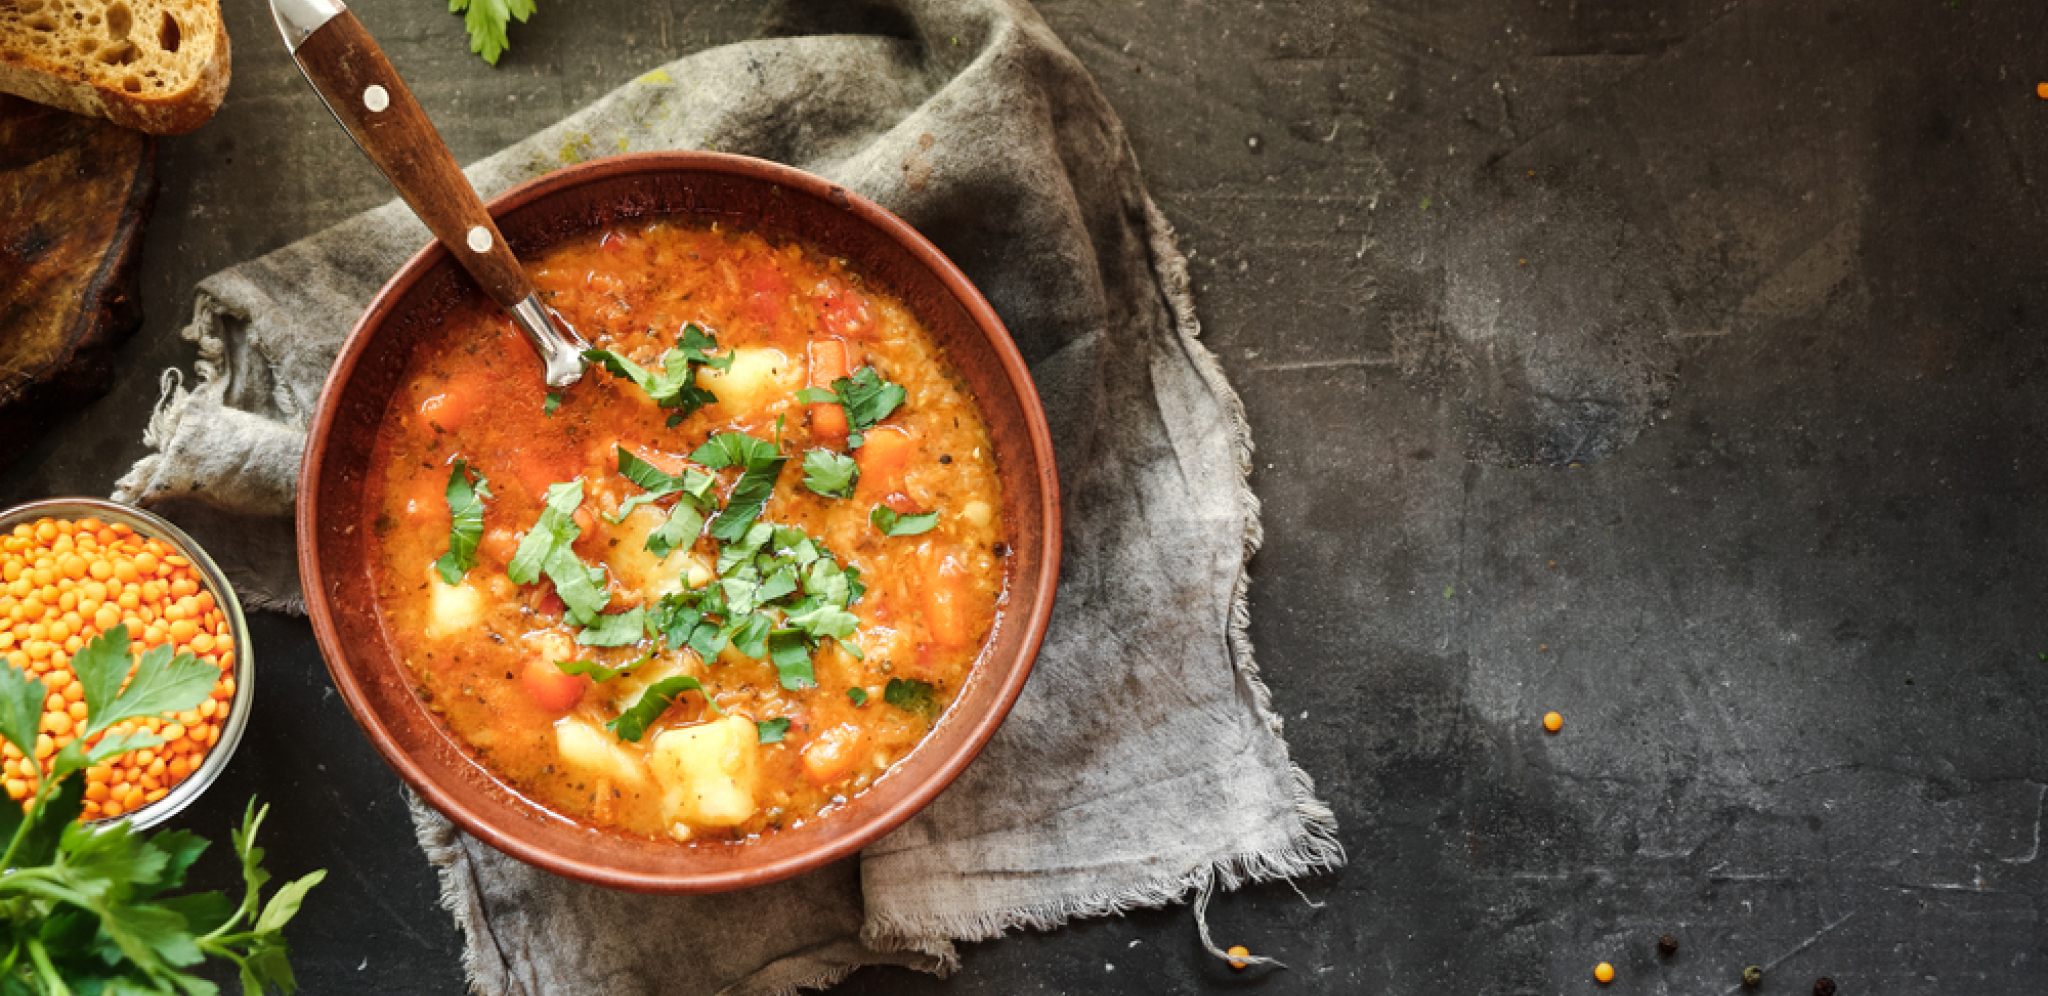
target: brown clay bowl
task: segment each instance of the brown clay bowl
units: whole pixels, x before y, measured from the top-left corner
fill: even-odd
[[[686,845],[599,830],[539,807],[481,765],[421,702],[374,603],[372,537],[360,528],[373,436],[414,349],[453,304],[481,293],[438,242],[421,250],[383,288],[347,339],[324,388],[303,461],[297,510],[298,554],[309,613],[335,686],[371,742],[408,785],[473,835],[525,862],[586,883],[645,892],[703,893],[755,886],[787,878],[857,852],[929,803],[962,771],[997,728],[1024,685],[1050,615],[1059,561],[1060,511],[1050,435],[1028,371],[995,312],[955,266],[906,223],[859,196],[794,168],[738,156],[679,152],[619,156],[565,168],[496,197],[488,206],[515,250],[528,259],[560,239],[619,221],[663,216],[719,219],[771,235],[799,238],[853,262],[868,278],[889,287],[924,321],[979,401],[994,444],[1012,548],[1002,609],[972,676],[927,740],[866,791],[832,814],[743,843]]]

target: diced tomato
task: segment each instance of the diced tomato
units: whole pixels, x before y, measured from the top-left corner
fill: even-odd
[[[822,338],[811,340],[807,348],[807,387],[829,391],[834,380],[851,376],[848,346],[841,339]],[[806,407],[813,441],[837,449],[847,441],[849,425],[843,406],[835,403],[814,403]]]
[[[575,706],[591,682],[587,676],[565,674],[550,662],[534,661],[526,665],[520,677],[521,684],[539,708],[550,713],[564,713]]]
[[[781,327],[789,312],[789,300],[792,290],[789,282],[772,260],[763,260],[748,271],[745,277],[748,296],[743,312],[745,324],[755,328],[775,330]]]
[[[554,589],[553,585],[543,580],[544,586],[536,596],[532,604],[535,611],[543,615],[559,618],[566,612],[566,605]]]
[[[599,247],[613,253],[619,252],[625,248],[626,236],[617,230],[607,230],[599,241]]]
[[[882,499],[882,504],[901,515],[920,514],[925,511],[914,501],[906,495],[900,492],[893,492]]]
[[[834,281],[829,292],[817,300],[819,325],[829,334],[865,340],[872,335],[873,323],[868,302],[864,296]]]

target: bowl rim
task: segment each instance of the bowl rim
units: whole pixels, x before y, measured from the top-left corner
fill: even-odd
[[[1040,511],[1044,553],[1034,599],[1008,614],[1024,627],[1017,666],[1007,671],[986,712],[970,717],[964,741],[928,778],[885,809],[869,815],[855,830],[817,847],[761,864],[723,872],[627,871],[558,854],[516,833],[480,817],[429,778],[428,770],[399,747],[350,668],[336,664],[346,648],[327,605],[318,547],[319,481],[338,404],[337,391],[353,376],[374,331],[404,314],[398,306],[420,280],[451,255],[439,241],[429,241],[389,278],[352,328],[326,378],[308,435],[298,483],[295,529],[301,583],[308,614],[329,673],[348,710],[386,763],[437,811],[494,848],[535,867],[576,880],[610,888],[649,893],[711,893],[771,884],[849,857],[902,824],[938,796],[975,759],[1008,714],[1029,677],[1049,623],[1058,582],[1061,548],[1061,504],[1049,424],[1030,371],[997,313],[971,281],[939,249],[902,219],[856,192],[803,170],[755,157],[703,151],[659,151],[614,155],[570,165],[510,188],[485,203],[494,219],[576,185],[636,174],[699,172],[741,177],[795,190],[831,203],[896,243],[936,278],[986,338],[1019,402],[1043,500]]]
[[[192,537],[160,515],[138,507],[105,499],[86,497],[54,497],[27,502],[0,509],[0,533],[40,518],[96,518],[125,524],[146,536],[169,542],[199,570],[211,589],[216,591],[234,638],[234,694],[229,700],[230,714],[218,741],[208,748],[201,765],[160,799],[113,818],[102,817],[87,821],[88,826],[108,826],[125,817],[136,830],[147,830],[168,821],[188,807],[224,773],[248,726],[254,691],[254,659],[251,638],[238,596],[220,568]]]

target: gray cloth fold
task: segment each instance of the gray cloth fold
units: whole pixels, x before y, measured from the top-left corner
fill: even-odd
[[[577,885],[518,864],[416,805],[420,838],[468,939],[467,970],[486,994],[776,992],[829,984],[863,963],[893,963],[942,972],[956,963],[953,942],[1182,899],[1194,891],[1327,869],[1343,861],[1331,815],[1289,757],[1245,639],[1245,563],[1260,539],[1256,500],[1245,485],[1251,443],[1239,403],[1198,334],[1184,268],[1167,224],[1147,197],[1120,123],[1081,66],[1023,0],[892,0],[853,7],[822,0],[786,7],[768,38],[699,53],[652,72],[467,171],[486,196],[581,157],[628,149],[713,148],[786,162],[820,173],[889,207],[935,241],[988,295],[1030,364],[1053,425],[1066,525],[1058,606],[1033,676],[1009,719],[975,764],[928,809],[850,862],[780,885],[727,897],[642,897]],[[201,283],[190,337],[201,347],[195,388],[167,373],[166,397],[146,435],[155,451],[120,482],[117,498],[162,506],[193,528],[261,605],[296,606],[288,517],[304,429],[331,358],[363,305],[428,234],[396,201]],[[672,937],[692,936],[693,972],[674,972]],[[850,16],[874,33],[798,34],[807,25],[846,26]]]

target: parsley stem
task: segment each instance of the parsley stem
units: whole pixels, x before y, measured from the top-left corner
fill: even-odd
[[[49,957],[46,949],[39,939],[32,937],[27,942],[29,953],[38,971],[49,991],[60,996],[73,996],[71,991],[57,972]]]
[[[37,788],[27,809],[27,814],[38,814],[51,791],[53,779],[45,777],[39,760],[35,760],[31,752],[28,755],[35,770]],[[0,853],[0,869],[13,869],[12,859],[20,844],[34,820],[31,815],[24,817],[18,826],[5,851]]]

